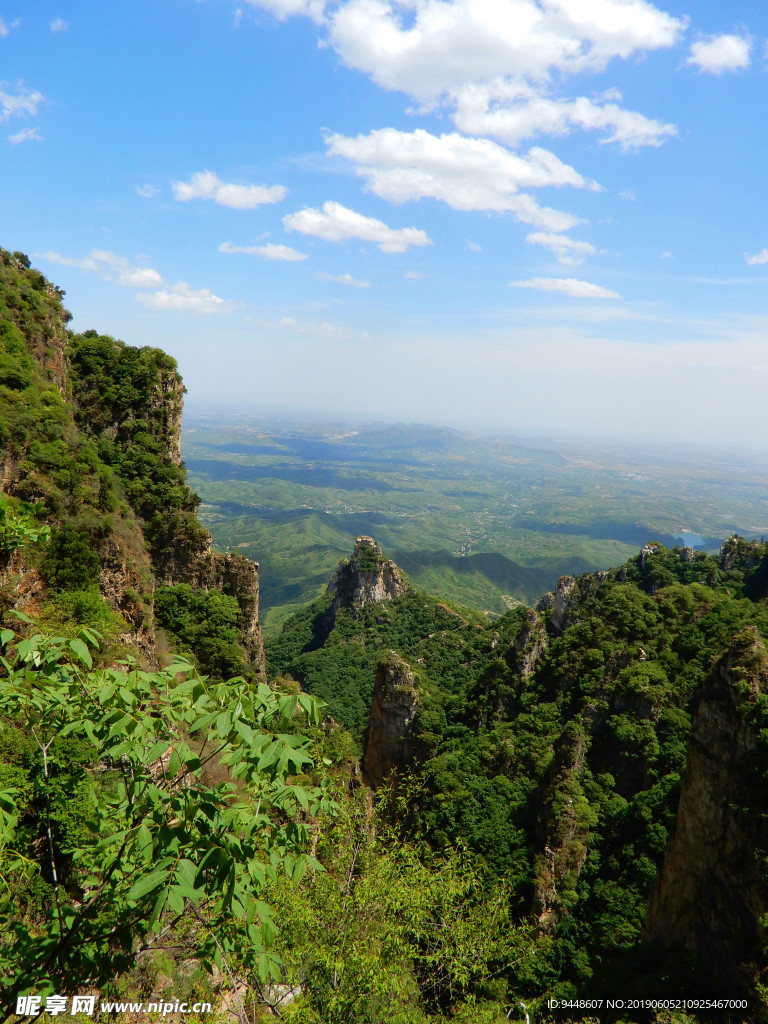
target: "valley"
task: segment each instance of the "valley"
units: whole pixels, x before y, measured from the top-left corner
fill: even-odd
[[[269,421],[252,413],[205,413],[193,410],[185,414],[182,448],[191,487],[203,498],[199,517],[221,549],[241,552],[260,562],[262,629],[273,636],[289,614],[322,593],[329,577],[358,534],[374,536],[416,584],[453,602],[499,615],[520,602],[532,604],[564,574],[579,574],[620,564],[651,539],[715,552],[731,532],[753,538],[768,532],[768,460],[755,455],[687,449],[555,443],[551,440],[476,436],[446,428],[397,424],[352,425]]]

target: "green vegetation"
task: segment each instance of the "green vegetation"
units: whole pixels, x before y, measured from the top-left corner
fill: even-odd
[[[503,883],[520,924],[534,911],[545,923],[534,955],[504,974],[509,993],[547,993],[558,998],[606,994],[618,972],[632,991],[674,995],[703,983],[681,963],[677,980],[665,980],[649,962],[641,940],[647,902],[674,825],[692,718],[699,696],[740,635],[768,637],[768,605],[765,600],[768,545],[733,540],[720,558],[668,549],[659,544],[603,578],[585,576],[573,586],[564,630],[548,627],[549,639],[530,673],[522,676],[515,640],[530,622],[524,609],[514,609],[490,625],[470,621],[419,591],[357,610],[344,606],[330,622],[326,597],[288,620],[280,636],[266,645],[271,669],[296,676],[306,689],[327,699],[331,713],[361,741],[370,707],[377,651],[396,649],[411,664],[418,686],[419,708],[411,733],[419,764],[419,785],[400,801],[397,818],[428,837],[437,856],[466,848],[471,866],[491,889]],[[753,816],[762,805],[767,760],[757,759],[755,792],[744,802]],[[754,735],[768,736],[762,724],[766,697],[755,705]],[[712,988],[727,987],[728,978],[709,978]],[[748,674],[751,654],[737,661]],[[754,680],[744,687],[754,694]]]
[[[765,459],[637,448],[590,449],[585,446],[482,437],[421,426],[344,427],[270,422],[260,418],[186,416],[182,444],[193,487],[204,499],[199,514],[220,547],[240,550],[260,562],[262,622],[266,636],[274,637],[291,614],[321,594],[340,558],[347,557],[356,535],[373,535],[417,586],[450,602],[502,615],[519,600],[529,605],[555,586],[558,577],[622,564],[653,536],[672,548],[686,530],[708,551],[716,551],[724,538],[735,531],[751,537],[768,531],[764,500],[768,482]]]
[[[208,537],[194,515],[200,499],[186,487],[186,471],[173,447],[176,424],[180,424],[183,387],[173,359],[157,348],[134,348],[92,331],[70,338],[68,350],[77,410],[76,419],[81,428],[98,439],[98,454],[101,461],[113,470],[122,483],[128,500],[139,518],[156,567],[162,569],[180,548],[191,550],[205,548]]]
[[[151,675],[122,666],[93,672],[90,649],[97,639],[87,629],[71,640],[34,635],[22,641],[7,629],[0,638],[11,661],[0,683],[0,923],[0,969],[12,1007],[17,993],[67,991],[94,984],[106,991],[159,936],[176,941],[208,969],[227,970],[233,956],[247,977],[279,979],[279,960],[266,949],[274,934],[271,909],[261,897],[280,866],[297,882],[314,860],[304,852],[309,837],[303,816],[331,806],[322,788],[291,784],[290,776],[311,765],[308,738],[296,733],[292,719],[299,705],[311,725],[318,723],[318,705],[305,695],[280,697],[262,684],[255,688],[240,678],[217,684],[198,678],[183,662]]]
[[[178,651],[195,657],[202,671],[218,679],[224,679],[249,673],[248,658],[239,641],[239,628],[240,610],[236,599],[215,590],[210,592],[196,590],[185,584],[157,588],[155,595],[155,613],[157,624],[174,637]]]
[[[185,443],[219,543],[260,556],[273,626],[267,649],[269,687],[259,677],[254,574],[246,562],[211,555],[176,447],[183,389],[174,361],[157,349],[136,349],[92,331],[71,335],[59,293],[22,256],[0,251],[0,974],[8,1017],[18,994],[100,990],[103,997],[146,999],[171,983],[176,997],[199,996],[248,1024],[280,1018],[300,1024],[495,1024],[529,1015],[539,1024],[563,1024],[546,999],[748,995],[750,1022],[767,1020],[764,929],[768,914],[768,652],[768,543],[731,538],[718,556],[673,546],[683,526],[715,544],[724,515],[757,526],[760,467],[742,464],[709,480],[659,462],[641,482],[629,453],[607,460],[501,439],[482,441],[449,431],[399,427],[323,435],[291,430],[199,428]],[[325,592],[330,574],[360,532],[380,538],[416,583],[396,599],[362,602],[354,571],[370,586],[387,559],[364,544],[333,594]],[[652,895],[670,885],[686,893],[689,934],[679,949],[668,943],[664,925],[680,939],[681,915],[665,920]],[[519,603],[553,586],[559,573],[624,561],[620,568],[568,580],[535,612]],[[586,1011],[586,1020],[638,1024],[638,1016]],[[665,1009],[644,1020],[685,1024],[685,1013]],[[377,758],[378,795],[367,788],[369,758]],[[708,938],[706,913],[724,929]],[[651,533],[666,542],[637,548]]]

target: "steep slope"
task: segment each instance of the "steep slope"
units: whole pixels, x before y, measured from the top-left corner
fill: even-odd
[[[209,535],[195,519],[199,498],[188,489],[179,446],[184,387],[173,359],[157,349],[134,348],[92,331],[77,336],[66,330],[70,315],[62,306],[63,293],[30,266],[27,257],[0,249],[0,491],[5,523],[28,521],[48,528],[51,536],[43,547],[7,541],[0,571],[0,612],[16,606],[66,630],[93,625],[121,652],[133,652],[150,666],[156,659],[156,625],[164,625],[172,643],[205,660],[206,655],[155,615],[155,589],[184,585],[196,592],[219,593],[233,622],[232,642],[240,653],[228,665],[263,675],[263,650],[258,622],[258,566],[242,556],[213,554]],[[187,593],[177,597],[189,606]]]

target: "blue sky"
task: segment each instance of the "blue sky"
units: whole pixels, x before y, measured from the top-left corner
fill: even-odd
[[[768,220],[765,198],[768,163],[768,12],[761,4],[704,2],[652,4],[643,0],[189,0],[0,1],[0,245],[29,253],[35,265],[66,290],[75,330],[93,327],[134,344],[159,345],[177,357],[193,403],[247,406],[253,413],[301,412],[345,419],[398,419],[555,436],[570,433],[766,446],[768,435]]]

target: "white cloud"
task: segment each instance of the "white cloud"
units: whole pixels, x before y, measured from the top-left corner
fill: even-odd
[[[661,254],[661,258],[664,259],[669,259],[673,258],[673,254],[669,251],[663,251]],[[768,260],[768,255],[767,258]]]
[[[674,46],[686,25],[643,0],[548,0],[540,5],[532,0],[347,0],[329,18],[329,41],[348,65],[371,75],[378,85],[404,91],[425,102],[469,82],[482,82],[501,76],[543,82],[555,71],[571,73],[602,70],[613,57],[626,58],[634,53]]]
[[[465,246],[468,251],[476,253],[482,252],[482,247],[476,243],[471,241],[467,241]]]
[[[752,40],[749,36],[722,34],[711,36],[693,43],[686,64],[698,68],[703,72],[719,75],[726,71],[732,71],[749,68]]]
[[[32,128],[25,128],[14,134],[7,137],[12,146],[29,141],[44,141],[44,137],[40,133],[39,128],[34,127]]]
[[[197,199],[211,200],[217,204],[237,209],[254,209],[262,205],[281,202],[287,194],[287,190],[284,186],[244,185],[222,182],[215,173],[208,170],[194,173],[189,182],[173,181],[172,186],[177,201],[189,201]]]
[[[186,282],[180,281],[169,289],[148,293],[139,292],[136,297],[141,302],[148,307],[166,311],[173,311],[190,312],[201,315],[228,314],[234,310],[234,304],[215,295],[207,288],[197,290],[191,289]]]
[[[534,232],[527,235],[526,239],[528,243],[541,245],[548,248],[554,252],[559,262],[569,266],[577,266],[582,263],[587,255],[593,255],[596,251],[593,245],[587,242],[572,239],[567,236],[554,233],[540,232]]]
[[[223,253],[234,254],[240,253],[250,255],[254,255],[274,261],[283,261],[296,262],[306,260],[308,256],[288,246],[271,243],[261,246],[237,246],[228,241],[218,245],[218,251]]]
[[[547,150],[534,147],[524,156],[520,156],[487,139],[472,139],[454,133],[435,136],[422,129],[409,133],[388,128],[351,138],[336,134],[329,135],[326,140],[330,154],[342,156],[356,163],[356,173],[365,177],[368,188],[380,197],[396,203],[428,197],[443,201],[454,209],[511,212],[521,221],[552,231],[565,231],[580,222],[578,218],[554,209],[540,208],[532,196],[519,191],[520,186],[529,188],[569,185],[579,188],[598,188]]]
[[[159,287],[163,284],[163,280],[159,272],[152,268],[147,267],[143,268],[127,268],[119,273],[118,279],[118,283],[124,286],[139,287]]]
[[[69,27],[69,23],[60,17],[58,17],[50,23],[50,32],[55,33],[65,31]]]
[[[407,279],[412,280],[418,280],[424,278],[425,275],[423,273],[413,270],[409,270],[404,275]]]
[[[15,116],[37,116],[39,107],[45,100],[43,94],[37,90],[25,90],[20,83],[17,87],[18,91],[14,94],[5,90],[6,83],[0,81],[0,122],[4,122]]]
[[[609,134],[600,143],[617,143],[624,152],[646,146],[659,147],[665,139],[678,133],[674,126],[619,107],[615,102],[596,103],[584,97],[573,99],[554,99],[543,94],[540,82],[534,87],[519,80],[500,79],[489,83],[469,83],[452,92],[452,98],[456,104],[453,119],[458,129],[472,135],[489,135],[500,139],[508,145],[514,145],[537,134],[560,136],[567,134],[573,127],[592,131],[601,130]],[[616,99],[616,91],[608,91],[611,97]]]
[[[403,253],[411,246],[424,246],[432,244],[424,230],[414,228],[392,229],[379,220],[359,214],[336,202],[327,201],[321,210],[314,208],[307,208],[283,218],[285,228],[321,238],[327,241],[341,242],[353,239],[375,243],[384,253]]]
[[[534,278],[524,281],[510,282],[510,287],[532,289],[553,292],[562,292],[572,297],[581,298],[619,298],[618,293],[594,284],[573,278]]]
[[[326,321],[315,322],[311,321],[298,321],[294,318],[285,316],[276,321],[262,321],[261,326],[300,335],[307,335],[319,337],[330,340],[359,341],[372,341],[372,336],[366,331],[360,331]]]
[[[745,255],[745,260],[748,266],[762,265],[768,263],[768,248],[764,248],[758,253],[752,256]]]
[[[366,288],[370,287],[370,282],[357,280],[351,274],[347,273],[340,275],[332,275],[325,272],[317,272],[315,276],[321,280],[341,284],[358,288]]]
[[[150,199],[159,194],[160,190],[158,187],[151,184],[147,184],[142,186],[136,185],[135,190],[138,195],[144,198]]]
[[[632,202],[636,201],[636,193],[634,188],[627,188],[618,193],[618,197],[626,201]]]
[[[100,273],[106,280],[115,281],[121,286],[132,287],[159,287],[163,285],[163,279],[157,270],[149,267],[136,267],[129,260],[110,251],[93,249],[86,258],[67,257],[55,251],[49,251],[35,255],[36,257],[58,265],[71,266],[89,272]]]
[[[0,17],[0,38],[4,38],[8,36],[11,31],[19,27],[21,23],[21,19],[17,18],[9,24],[6,23],[2,17]]]
[[[325,0],[244,0],[252,7],[270,12],[278,21],[283,21],[292,16],[303,15],[309,17],[318,24],[322,22],[325,4]]]

